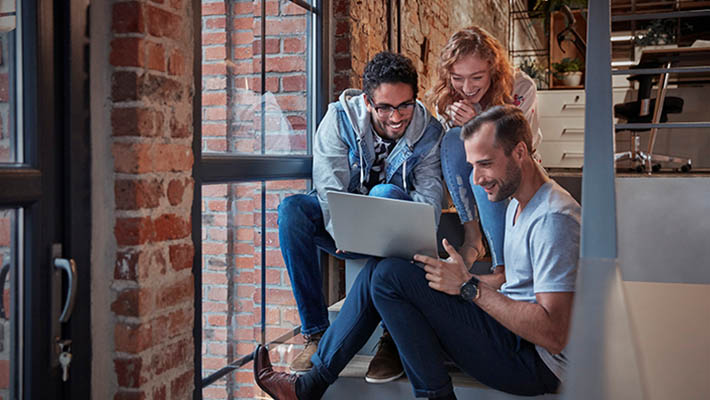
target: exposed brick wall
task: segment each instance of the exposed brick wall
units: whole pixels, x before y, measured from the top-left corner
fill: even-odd
[[[13,123],[10,112],[10,106],[9,102],[11,93],[9,85],[9,68],[13,62],[7,62],[7,60],[14,60],[14,57],[8,59],[7,49],[9,49],[8,42],[8,33],[0,33],[0,162],[12,162],[16,161],[13,146],[14,146]]]
[[[113,328],[114,351],[112,359],[117,387],[113,399],[190,399],[193,391],[193,348],[194,282],[191,269],[193,253],[190,215],[192,203],[192,97],[194,93],[192,63],[192,30],[183,28],[192,26],[192,2],[185,0],[156,1],[138,0],[134,1],[113,1],[111,8],[111,28],[109,63],[112,67],[109,113],[113,167],[115,214],[114,236],[116,243],[115,265],[111,285]]]
[[[422,98],[436,78],[436,69],[439,53],[450,35],[461,28],[472,25],[477,25],[486,29],[507,46],[508,12],[508,0],[484,0],[473,2],[466,0],[414,0],[412,1],[400,1],[401,29],[398,36],[401,37],[401,53],[413,60],[419,74],[419,90]],[[368,60],[378,52],[386,49],[388,36],[386,18],[386,11],[389,0],[366,2],[351,0],[334,0],[333,5],[333,16],[335,24],[334,51],[335,72],[334,77],[334,100],[347,87],[361,87],[361,75]],[[394,7],[392,13],[397,14]]]
[[[202,152],[257,154],[305,154],[307,150],[307,92],[307,16],[305,10],[287,0],[266,1],[266,95],[265,132],[262,143],[261,116],[261,2],[247,0],[217,1],[202,0],[202,83]],[[210,185],[202,187],[202,279],[203,283],[202,304],[202,375],[206,376],[254,350],[255,345],[261,341],[261,273],[262,235],[265,231],[267,302],[266,306],[267,342],[300,325],[288,277],[280,251],[276,221],[278,205],[286,195],[306,191],[306,181],[278,181],[266,183],[265,211],[266,225],[262,230],[262,183],[243,183],[232,185]],[[204,399],[249,399],[265,395],[254,386],[250,364],[203,389]],[[284,366],[300,345],[287,350],[282,348],[282,361],[275,357],[276,365]]]

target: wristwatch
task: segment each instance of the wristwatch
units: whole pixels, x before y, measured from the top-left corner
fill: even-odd
[[[480,296],[479,283],[479,279],[475,277],[472,277],[461,286],[460,295],[461,298],[467,301],[473,301],[477,300]]]

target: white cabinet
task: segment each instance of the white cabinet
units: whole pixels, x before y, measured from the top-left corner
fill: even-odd
[[[538,152],[542,160],[543,167],[552,168],[579,168],[583,166],[584,140],[585,90],[542,90],[537,92],[540,128],[542,132],[543,139],[538,148]],[[632,100],[631,93],[626,89],[613,90],[612,105]]]

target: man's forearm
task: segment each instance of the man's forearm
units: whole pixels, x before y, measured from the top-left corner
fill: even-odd
[[[566,346],[573,293],[557,293],[551,294],[557,297],[557,304],[547,309],[541,304],[514,300],[485,285],[480,285],[481,295],[475,303],[508,329],[530,342],[543,347],[555,354],[560,352]]]

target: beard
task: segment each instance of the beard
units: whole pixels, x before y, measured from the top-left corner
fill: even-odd
[[[508,161],[506,168],[506,173],[504,179],[498,179],[496,183],[498,187],[498,191],[493,194],[492,202],[498,202],[510,198],[517,190],[520,185],[522,173],[520,168],[518,168],[512,161]]]

